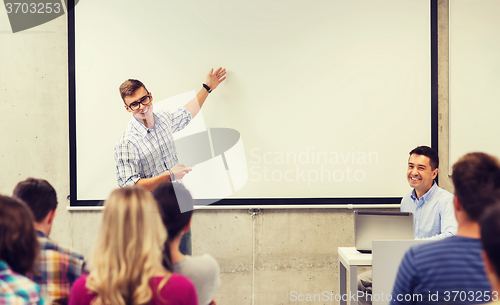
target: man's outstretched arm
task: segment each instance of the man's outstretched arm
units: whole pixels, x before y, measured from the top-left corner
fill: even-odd
[[[205,101],[208,96],[209,92],[207,89],[203,88],[197,94],[196,98],[187,103],[184,107],[190,112],[193,118],[197,115],[203,105]],[[212,90],[216,89],[220,83],[226,79],[225,74],[226,76],[226,69],[219,68],[216,70],[211,69],[206,78],[206,85]]]

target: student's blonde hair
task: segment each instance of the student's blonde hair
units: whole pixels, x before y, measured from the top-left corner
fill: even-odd
[[[91,271],[86,282],[86,287],[97,295],[92,304],[109,304],[118,305],[144,304],[149,302],[153,295],[149,283],[154,274],[164,269],[161,264],[162,258],[162,245],[167,236],[158,209],[157,203],[149,192],[139,187],[125,187],[113,191],[108,200],[104,202],[105,207],[101,226],[96,244],[91,259]],[[169,277],[165,277],[159,288],[165,283]]]

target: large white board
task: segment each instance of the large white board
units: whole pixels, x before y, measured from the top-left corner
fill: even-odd
[[[75,9],[77,158],[78,200],[100,200],[106,198],[113,188],[117,187],[113,154],[114,145],[124,131],[131,116],[125,110],[118,92],[119,85],[128,78],[137,78],[144,82],[157,102],[179,94],[200,89],[210,68],[222,66],[228,69],[227,80],[211,94],[202,110],[205,125],[210,128],[232,128],[240,133],[247,164],[248,180],[232,198],[355,198],[400,197],[410,190],[405,178],[408,152],[418,145],[431,145],[430,5],[428,0],[371,0],[349,1],[340,0],[318,1],[293,0],[279,1],[108,1],[86,0],[79,3]]]

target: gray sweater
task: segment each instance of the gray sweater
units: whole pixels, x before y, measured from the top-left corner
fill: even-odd
[[[194,257],[186,255],[185,258],[178,262],[173,264],[173,272],[184,275],[192,281],[196,290],[198,298],[198,303],[201,305],[208,305],[213,299],[220,286],[220,276],[219,278],[220,269],[216,260],[210,254],[205,254],[203,255]]]

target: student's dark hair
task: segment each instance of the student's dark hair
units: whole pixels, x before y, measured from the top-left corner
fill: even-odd
[[[34,263],[38,253],[39,246],[33,223],[34,223],[33,214],[24,202],[16,198],[0,195],[0,260],[5,261],[10,267],[14,271],[20,274],[24,275],[33,270]]]
[[[500,211],[500,201],[495,204],[486,211],[481,219],[480,224],[481,236],[481,240],[483,248],[494,267],[497,277],[500,277]]]
[[[169,250],[168,243],[172,240],[176,238],[189,223],[193,212],[193,202],[191,194],[182,184],[176,183],[175,188],[172,182],[164,182],[155,188],[152,193],[158,204],[162,220],[167,230],[168,234],[167,242],[165,240],[164,255],[164,259],[163,264],[167,269],[171,270],[171,256]],[[179,203],[181,203],[184,208],[188,209],[188,211],[181,213]]]
[[[36,222],[40,222],[47,216],[49,212],[55,210],[57,207],[57,197],[55,189],[47,181],[42,179],[29,178],[18,183],[13,192],[13,196],[19,198],[27,204],[33,213]]]
[[[432,170],[433,170],[439,167],[439,160],[437,152],[432,148],[427,146],[419,146],[415,148],[409,153],[410,157],[413,154],[419,155],[423,155],[429,158],[430,160],[430,165]]]
[[[463,156],[453,165],[452,172],[452,179],[455,190],[455,194],[469,217],[472,221],[478,221],[485,210],[500,199],[500,162],[496,157],[480,152],[469,153]]]
[[[121,84],[119,88],[120,94],[123,100],[126,97],[133,95],[135,91],[142,87],[147,91],[146,87],[145,86],[141,81],[134,79],[128,79]]]

